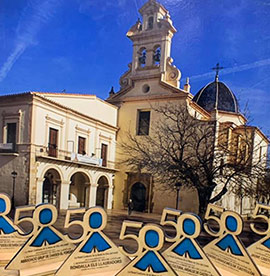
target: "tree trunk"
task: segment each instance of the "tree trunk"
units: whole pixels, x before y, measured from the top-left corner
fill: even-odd
[[[223,196],[224,195],[226,194],[228,190],[226,186],[224,186],[220,192],[214,197],[209,201],[209,203],[213,203],[221,199]]]
[[[203,221],[207,207],[210,201],[211,196],[213,191],[216,186],[216,184],[214,184],[208,187],[203,187],[197,188],[198,195],[199,199],[199,215]]]

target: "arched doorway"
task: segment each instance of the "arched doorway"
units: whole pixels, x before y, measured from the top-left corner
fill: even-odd
[[[56,170],[52,169],[50,169],[45,173],[44,177],[42,195],[42,202],[45,203],[49,203],[54,205],[58,207],[59,203],[60,188],[61,178],[59,174]]]
[[[80,207],[89,207],[89,189],[90,181],[87,175],[81,172],[78,172],[74,174],[71,176],[70,182],[71,180],[70,187],[70,199],[72,194],[75,198]]]
[[[146,203],[146,189],[144,185],[142,183],[138,182],[132,186],[130,194],[130,200],[131,198],[133,203],[134,209],[134,211],[144,212],[145,211]]]
[[[99,206],[106,208],[107,208],[108,198],[108,189],[109,185],[108,180],[105,176],[101,176],[98,181],[98,185],[96,197],[96,205]]]

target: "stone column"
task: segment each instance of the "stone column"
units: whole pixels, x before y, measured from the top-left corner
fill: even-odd
[[[45,179],[46,178],[36,178],[36,202],[33,204],[37,205],[42,203],[43,189],[43,183]]]
[[[96,205],[96,196],[98,184],[91,184],[90,186],[90,190],[89,203],[89,207],[97,206]]]
[[[87,182],[85,184],[85,208],[91,207],[90,206],[90,197],[91,193],[90,184],[91,183]]]
[[[152,48],[150,47],[149,47],[145,50],[147,51],[146,54],[146,62],[145,66],[149,67],[153,66],[153,56],[154,52]]]
[[[108,196],[107,200],[107,204],[106,208],[108,209],[112,209],[113,195],[113,188],[114,188],[113,186],[110,186],[108,187],[107,198]]]
[[[61,182],[60,199],[60,210],[64,210],[68,209],[69,190],[70,186],[70,181],[63,181]]]

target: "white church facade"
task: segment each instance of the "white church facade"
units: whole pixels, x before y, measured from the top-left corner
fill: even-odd
[[[248,131],[250,138],[248,151],[253,152],[249,164],[254,164],[258,158],[266,165],[268,138],[256,127],[245,127],[247,120],[240,112],[237,100],[234,94],[219,78],[218,74],[220,67],[218,63],[216,78],[204,87],[194,96],[190,92],[189,79],[184,86],[180,87],[181,71],[173,65],[173,60],[171,56],[171,45],[173,36],[176,32],[168,11],[159,3],[154,0],[149,0],[139,11],[143,21],[137,21],[126,34],[133,44],[132,62],[128,65],[129,69],[120,79],[120,90],[116,93],[111,93],[107,101],[119,107],[118,124],[119,128],[118,139],[118,144],[128,144],[127,132],[136,138],[142,135],[151,135],[151,129],[160,118],[154,110],[156,106],[167,104],[177,105],[186,107],[191,116],[205,122],[213,122],[217,127],[216,138],[214,143],[218,143],[220,135],[218,129],[226,131],[228,148],[236,139],[240,139],[244,128]],[[118,154],[117,159],[122,165],[116,174],[114,198],[115,208],[123,208],[127,206],[129,200],[132,199],[138,211],[161,212],[164,207],[176,207],[177,192],[169,191],[168,193],[159,187],[159,183],[155,183],[153,175],[148,171],[137,171],[121,162],[123,154]],[[256,199],[248,197],[241,201],[231,193],[227,193],[218,203],[229,209],[245,213],[251,210]],[[181,189],[179,206],[182,210],[198,213],[198,192],[193,189]],[[218,184],[215,194],[222,189]]]

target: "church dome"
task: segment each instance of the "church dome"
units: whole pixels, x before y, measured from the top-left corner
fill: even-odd
[[[194,96],[193,101],[197,103],[200,106],[209,112],[213,111],[215,109],[222,111],[237,113],[239,113],[239,108],[237,100],[234,94],[224,83],[220,82],[219,81],[217,76],[214,82],[208,84],[204,87]]]

